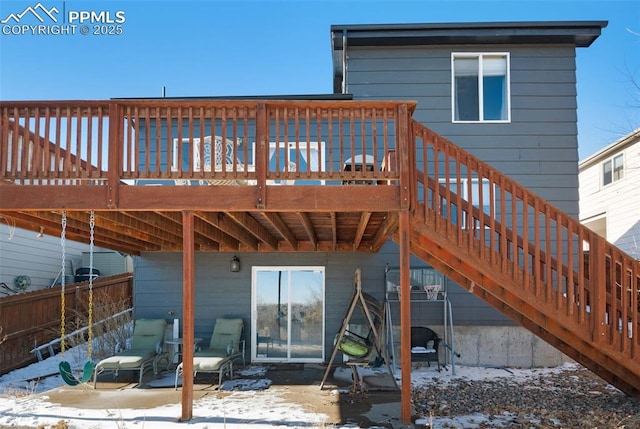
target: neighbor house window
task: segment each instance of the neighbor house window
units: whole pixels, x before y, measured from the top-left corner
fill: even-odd
[[[510,122],[509,65],[509,53],[452,53],[452,107],[453,113],[452,117],[454,122]]]
[[[607,185],[618,180],[622,179],[624,175],[624,159],[622,154],[621,154],[609,159],[602,164],[603,168],[603,185]]]

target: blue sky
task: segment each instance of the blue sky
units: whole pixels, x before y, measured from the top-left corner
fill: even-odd
[[[125,12],[121,35],[82,35],[78,33],[60,35],[0,34],[0,100],[105,99],[116,97],[159,97],[164,85],[167,96],[215,96],[332,93],[331,49],[329,31],[331,24],[354,24],[456,22],[606,20],[609,24],[593,46],[577,50],[579,156],[583,159],[640,125],[640,95],[631,83],[630,74],[640,83],[640,1],[609,0],[605,1],[558,0],[554,1],[413,1],[242,1],[83,1],[41,0],[42,6],[74,11],[109,11],[113,20],[117,11]],[[38,0],[22,1],[1,0],[0,20],[38,4]],[[38,24],[25,18],[21,23]]]

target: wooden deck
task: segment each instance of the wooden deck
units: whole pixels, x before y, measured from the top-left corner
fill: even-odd
[[[396,163],[397,150],[408,151],[406,137],[401,148],[396,145],[400,126],[407,130],[413,105],[394,103],[332,102],[298,102],[138,101],[111,102],[2,102],[0,177],[4,185],[0,208],[17,226],[36,230],[43,225],[47,234],[59,234],[61,209],[67,209],[70,239],[87,241],[90,209],[97,211],[95,244],[135,254],[145,251],[174,251],[183,248],[180,211],[187,209],[196,212],[196,251],[377,251],[397,226],[396,212],[402,207],[398,184],[400,172]],[[204,141],[214,135],[227,143],[217,147]],[[361,168],[362,154],[369,154],[371,170]],[[199,161],[208,150],[209,163]]]
[[[195,251],[337,251],[376,252],[392,236],[399,244],[402,289],[409,291],[409,252],[413,253],[548,342],[629,394],[640,395],[640,264],[538,196],[412,119],[413,102],[304,101],[113,100],[109,101],[0,102],[0,216],[20,227],[57,235],[63,209],[68,217],[67,237],[83,242],[89,235],[89,211],[96,211],[95,244],[135,254],[145,251],[184,251],[184,314],[191,314],[193,295],[193,255]],[[410,420],[410,365],[403,365],[402,419]],[[401,301],[402,349],[409,350],[409,298]],[[190,418],[189,397],[183,397],[183,418]],[[185,333],[194,327],[185,319]]]

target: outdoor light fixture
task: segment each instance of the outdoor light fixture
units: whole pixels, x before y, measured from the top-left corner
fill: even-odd
[[[233,272],[239,272],[240,270],[240,261],[238,257],[236,256],[234,256],[230,264],[230,271]]]
[[[37,238],[43,238],[44,234],[44,227],[42,226],[40,226],[40,229],[38,235],[37,233]]]

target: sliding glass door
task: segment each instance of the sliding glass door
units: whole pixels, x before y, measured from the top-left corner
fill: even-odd
[[[324,267],[253,267],[252,274],[252,354],[252,361],[295,362],[322,362],[324,358]]]

